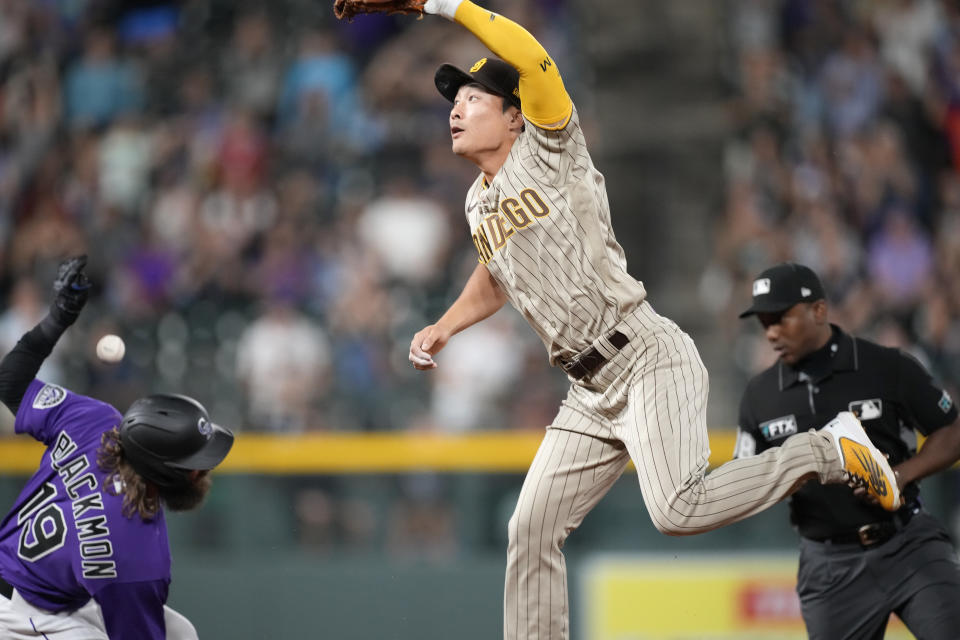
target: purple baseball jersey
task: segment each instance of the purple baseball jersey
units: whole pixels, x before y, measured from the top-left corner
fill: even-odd
[[[123,606],[141,612],[139,623],[150,626],[157,613],[161,615],[170,580],[170,553],[163,511],[146,523],[137,515],[129,519],[122,514],[122,498],[106,491],[104,474],[95,463],[102,433],[118,426],[123,416],[110,405],[34,379],[23,398],[15,421],[15,431],[31,435],[47,446],[39,467],[0,526],[0,573],[31,604],[52,612],[76,610],[95,596],[103,608],[108,628],[117,623],[112,605],[104,605],[104,600],[114,600],[120,592],[132,599]],[[141,626],[136,637],[155,637]]]

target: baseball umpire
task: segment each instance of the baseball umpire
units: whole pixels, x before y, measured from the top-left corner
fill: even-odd
[[[817,640],[882,638],[891,612],[896,613],[918,639],[945,640],[960,636],[960,565],[947,532],[938,521],[922,509],[917,481],[956,462],[960,456],[960,422],[957,408],[948,393],[937,386],[920,363],[904,352],[849,335],[828,321],[828,308],[820,278],[806,266],[785,262],[762,272],[754,282],[753,304],[740,317],[756,316],[779,359],[773,366],[751,379],[741,399],[736,457],[743,459],[781,445],[793,434],[815,427],[841,410],[855,412],[876,448],[888,455],[902,491],[904,505],[892,513],[858,498],[848,486],[807,484],[790,498],[791,518],[800,535],[800,557],[797,589],[809,638]],[[916,453],[916,430],[928,438]]]
[[[55,295],[48,315],[21,339],[0,363],[0,400],[16,415],[15,431],[28,434],[47,445],[39,467],[0,526],[0,636],[6,640],[34,638],[73,640],[135,638],[139,640],[190,640],[198,637],[190,621],[165,605],[169,589],[171,560],[163,509],[188,510],[199,506],[212,484],[208,472],[223,460],[233,444],[233,433],[211,422],[204,408],[193,399],[178,395],[152,395],[136,400],[124,415],[105,403],[35,379],[35,375],[63,332],[76,320],[88,297],[90,283],[84,272],[85,255],[62,262],[54,287]]]
[[[709,448],[706,424],[707,374],[691,338],[649,305],[643,285],[628,274],[623,250],[614,237],[604,179],[592,163],[578,115],[554,61],[532,35],[516,23],[465,0],[427,0],[422,10],[446,17],[467,28],[501,59],[485,56],[466,71],[446,63],[434,74],[437,88],[452,104],[448,122],[454,153],[474,163],[481,172],[467,193],[465,212],[479,260],[459,297],[438,321],[413,336],[408,357],[414,367],[425,371],[438,366],[434,358],[455,334],[493,314],[509,300],[542,338],[552,364],[562,367],[571,381],[568,395],[546,433],[525,480],[509,526],[504,631],[506,638],[568,638],[569,630],[564,541],[619,478],[630,459],[635,463],[645,504],[657,529],[672,536],[705,532],[749,516],[785,498],[804,481],[843,482],[846,472],[868,480],[869,491],[892,510],[900,502],[890,467],[849,412],[821,419],[822,432],[799,433],[785,445],[748,460],[735,460],[707,475]]]

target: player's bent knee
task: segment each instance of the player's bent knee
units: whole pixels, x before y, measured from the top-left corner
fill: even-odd
[[[522,518],[519,514],[519,509],[513,513],[507,525],[508,543],[508,549],[515,551],[519,549],[524,539],[530,536],[521,536],[519,532],[522,527],[525,532],[529,530],[529,522],[527,518]]]
[[[651,519],[656,529],[662,534],[673,537],[679,537],[691,535],[699,532],[699,531],[683,524],[687,519],[680,521],[668,519],[662,516],[654,516],[651,514]]]
[[[691,518],[686,518],[680,521],[666,522],[654,521],[657,529],[662,534],[673,537],[683,537],[696,535],[708,532],[723,526],[721,522],[714,521],[707,525],[699,524],[695,524]]]
[[[541,552],[561,549],[569,532],[558,526],[552,531],[545,531],[546,524],[542,518],[532,518],[529,513],[518,509],[508,521],[508,547],[512,552],[526,554],[529,546],[534,546]],[[541,545],[541,540],[549,539],[553,541],[553,545],[549,546]]]
[[[690,531],[685,531],[679,528],[672,526],[666,526],[656,525],[657,530],[662,534],[672,537],[679,537],[683,536],[690,535]]]

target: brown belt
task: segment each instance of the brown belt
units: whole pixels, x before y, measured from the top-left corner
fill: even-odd
[[[569,375],[578,380],[588,377],[602,367],[609,360],[595,346],[591,346],[570,360],[560,362],[561,366]],[[627,336],[619,331],[614,331],[605,338],[609,343],[619,351],[630,342]]]

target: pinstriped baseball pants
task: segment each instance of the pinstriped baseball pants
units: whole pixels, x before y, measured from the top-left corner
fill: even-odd
[[[504,605],[505,640],[563,640],[570,638],[566,570],[562,547],[566,539],[619,478],[630,459],[636,466],[643,499],[655,527],[666,535],[690,535],[706,532],[752,515],[786,498],[808,480],[843,482],[842,468],[831,437],[812,432],[799,434],[757,456],[728,462],[707,474],[709,446],[705,416],[708,391],[707,374],[692,340],[671,321],[659,316],[645,303],[619,327],[631,338],[629,345],[615,355],[589,383],[574,382],[556,418],[550,426],[528,472],[510,523]]]

